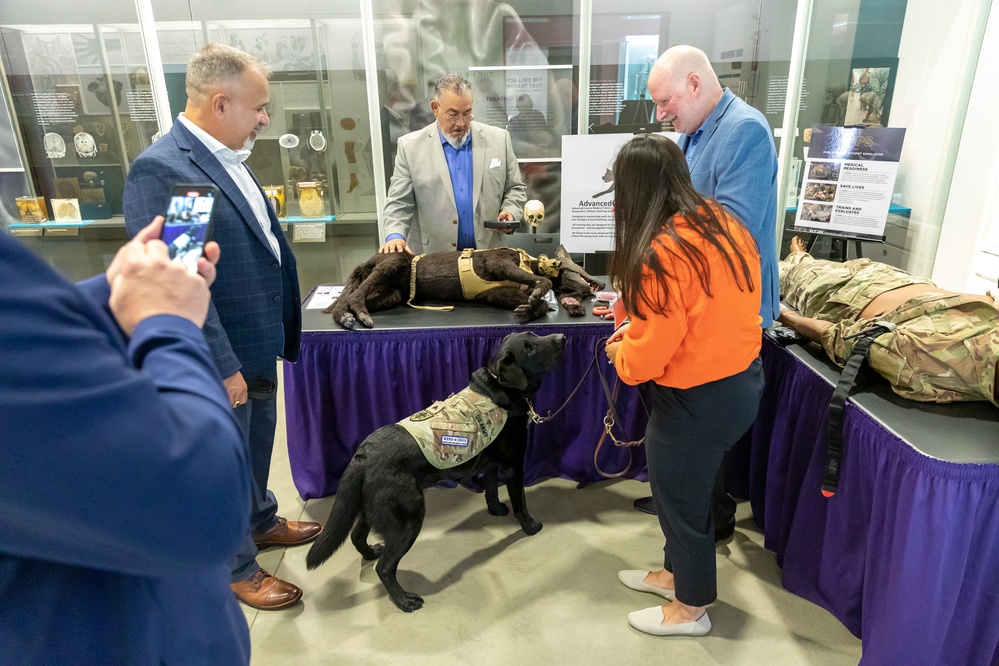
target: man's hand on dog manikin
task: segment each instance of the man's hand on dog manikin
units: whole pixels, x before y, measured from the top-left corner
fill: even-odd
[[[384,254],[398,252],[405,252],[413,256],[413,252],[404,239],[394,239],[386,242],[378,251],[380,254]]]

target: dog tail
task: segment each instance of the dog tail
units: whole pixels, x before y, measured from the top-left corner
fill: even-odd
[[[361,491],[364,478],[364,469],[353,460],[348,466],[341,479],[331,511],[322,532],[312,545],[306,557],[307,568],[312,571],[332,556],[344,543],[349,534],[360,511],[362,496]]]

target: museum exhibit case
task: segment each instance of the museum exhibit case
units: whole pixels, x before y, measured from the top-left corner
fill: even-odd
[[[260,137],[248,161],[298,253],[303,287],[341,281],[384,240],[379,222],[400,136],[432,123],[429,86],[444,71],[465,74],[473,85],[475,121],[508,129],[531,198],[544,202],[546,214],[540,227],[518,231],[556,242],[561,228],[562,142],[564,136],[672,130],[657,119],[646,81],[656,56],[671,45],[687,43],[706,51],[722,84],[765,115],[780,155],[778,237],[790,226],[802,190],[807,130],[816,125],[906,128],[885,245],[870,243],[861,251],[924,275],[934,270],[957,154],[990,6],[978,0],[962,0],[953,16],[943,19],[925,7],[899,0],[817,2],[716,0],[695,6],[648,0],[461,0],[341,0],[280,5],[251,1],[236,10],[213,1],[113,0],[82,8],[44,0],[0,9],[0,221],[66,274],[77,279],[104,269],[125,236],[121,205],[122,188],[134,158],[167,130],[185,104],[184,78],[187,59],[204,43],[218,41],[253,52],[271,66],[270,128]],[[585,256],[592,268],[605,264],[606,257]],[[536,247],[535,239],[512,238],[510,243]]]

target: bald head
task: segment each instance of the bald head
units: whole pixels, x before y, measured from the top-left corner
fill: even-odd
[[[671,121],[679,133],[695,133],[711,113],[721,98],[723,90],[706,54],[695,46],[679,45],[666,50],[656,62],[649,75],[648,88],[652,99],[656,106],[658,119]]]

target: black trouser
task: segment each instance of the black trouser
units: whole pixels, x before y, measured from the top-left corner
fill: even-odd
[[[678,389],[649,384],[652,408],[645,441],[649,477],[660,525],[666,538],[664,566],[674,574],[676,598],[683,603],[694,606],[703,606],[713,602],[717,596],[712,496],[717,474],[725,454],[748,429],[756,416],[763,387],[762,363],[758,357],[746,370],[730,377],[687,389]]]

